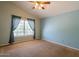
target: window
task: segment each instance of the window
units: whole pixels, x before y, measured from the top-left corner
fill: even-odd
[[[20,20],[19,24],[15,30],[14,31],[14,35],[15,37],[22,36],[34,35],[34,32],[31,28],[27,20]]]

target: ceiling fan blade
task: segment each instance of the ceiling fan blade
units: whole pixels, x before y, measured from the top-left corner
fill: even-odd
[[[42,4],[50,4],[50,2],[42,2]]]
[[[50,4],[50,2],[46,1],[48,2],[44,1],[28,1],[31,2],[35,4],[36,4],[36,2],[40,4]]]
[[[35,4],[35,3],[39,1],[28,1]]]

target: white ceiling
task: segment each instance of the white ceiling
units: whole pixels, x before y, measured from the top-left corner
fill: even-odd
[[[12,2],[19,6],[25,10],[27,11],[25,12],[29,12],[31,14],[40,18],[49,17],[55,16],[60,14],[73,11],[78,10],[79,10],[79,1],[51,1],[51,4],[48,5],[45,10],[35,10],[31,8],[34,6],[31,2],[25,1],[14,1],[16,2]]]

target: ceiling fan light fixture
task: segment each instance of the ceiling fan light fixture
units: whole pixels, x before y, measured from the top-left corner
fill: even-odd
[[[44,10],[45,8],[44,4],[50,4],[50,2],[40,1],[31,1],[34,5],[34,7],[32,9]]]

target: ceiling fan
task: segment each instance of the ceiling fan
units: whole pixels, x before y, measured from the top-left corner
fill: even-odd
[[[50,2],[48,1],[29,1],[34,4],[34,7],[31,9],[45,9],[44,4],[50,4]]]

